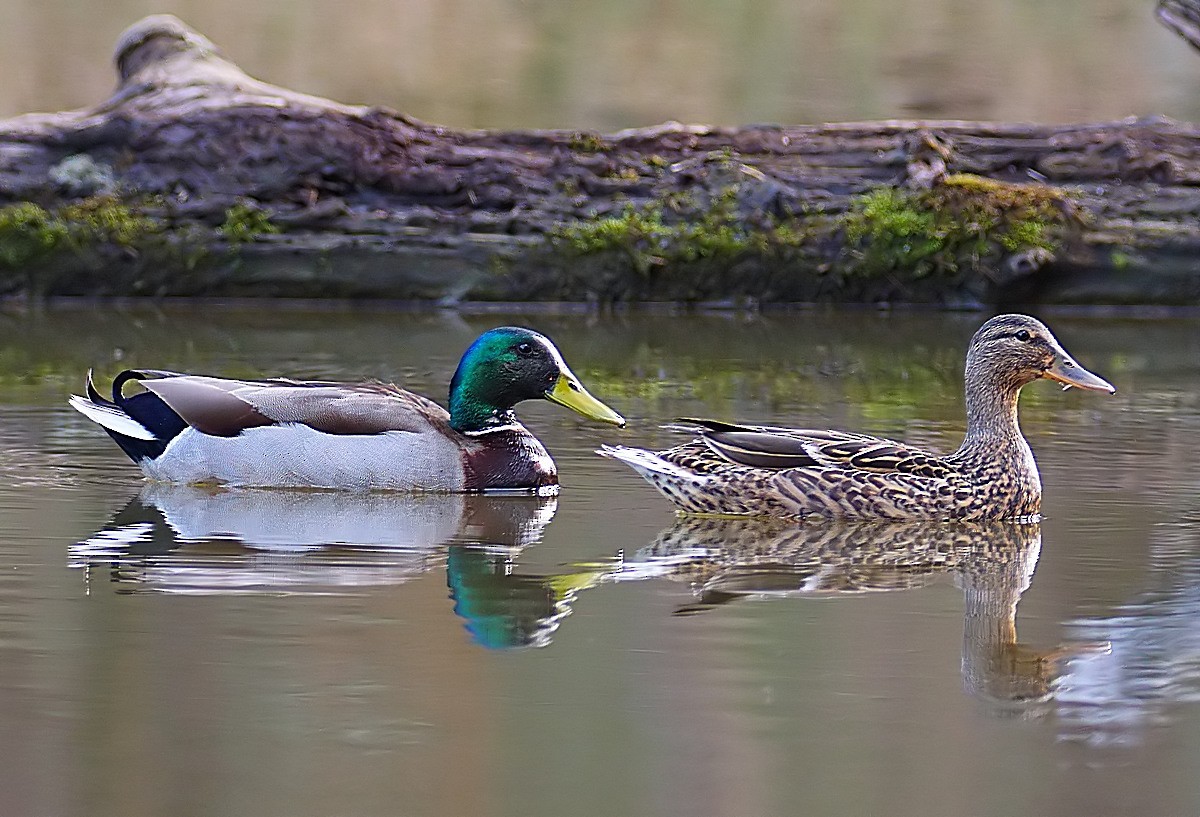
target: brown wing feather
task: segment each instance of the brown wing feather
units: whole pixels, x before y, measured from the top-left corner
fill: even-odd
[[[178,376],[141,381],[145,388],[159,397],[190,426],[204,433],[216,436],[234,436],[246,429],[274,424],[274,420],[264,415],[233,393],[238,382],[198,376]]]
[[[927,477],[944,478],[956,473],[955,469],[944,460],[930,453],[894,441],[876,438],[866,438],[859,440],[840,441],[817,447],[818,456],[828,465],[838,465],[870,472],[906,474]]]
[[[163,399],[186,422],[201,432],[222,436],[233,436],[249,428],[271,424],[298,423],[331,434],[376,434],[388,431],[420,432],[448,428],[448,413],[434,402],[396,387],[377,383],[347,384],[282,380],[242,381],[193,375],[182,375],[142,382],[145,387]]]
[[[762,468],[779,469],[814,466],[819,464],[808,448],[809,444],[794,436],[754,431],[731,431],[727,432],[703,432],[700,438],[717,454],[734,463]]]
[[[238,396],[254,406],[257,410],[279,422],[300,423],[331,434],[375,434],[390,431],[421,432],[429,430],[432,424],[448,428],[449,415],[446,410],[427,398],[395,387],[377,383],[349,384],[304,383],[298,384],[259,386],[238,392]]]
[[[795,429],[765,426],[744,426],[713,421],[687,420],[685,428],[698,434],[714,453],[733,463],[754,467],[779,470],[810,467],[844,467],[879,473],[901,473],[932,477],[945,477],[953,472],[951,466],[935,455],[888,439],[831,430]]]

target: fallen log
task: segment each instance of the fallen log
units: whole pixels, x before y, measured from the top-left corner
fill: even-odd
[[[171,16],[153,16],[130,27],[116,45],[118,88],[112,99],[83,111],[23,116],[0,122],[0,294],[366,296],[429,300],[716,301],[739,303],[817,301],[1200,303],[1200,130],[1163,118],[1065,126],[941,121],[718,128],[674,123],[607,134],[579,131],[463,131],[431,125],[382,108],[349,106],[277,87],[247,76],[206,39]],[[1164,0],[1159,14],[1167,22],[1186,20],[1187,0]]]

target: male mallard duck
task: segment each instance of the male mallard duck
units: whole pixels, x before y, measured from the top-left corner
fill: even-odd
[[[548,338],[525,328],[504,327],[485,332],[466,350],[450,383],[449,412],[429,399],[389,384],[316,382],[277,379],[244,381],[160,371],[124,371],[114,379],[111,402],[100,395],[88,375],[86,397],[72,396],[71,405],[104,428],[150,479],[172,483],[377,490],[463,492],[514,490],[549,494],[558,491],[556,466],[541,443],[517,419],[511,408],[521,401],[543,397],[597,421],[623,426],[624,418],[588,394]],[[127,397],[121,392],[128,381],[139,381],[147,391]]]
[[[749,426],[701,420],[679,427],[698,434],[700,439],[659,453],[621,446],[601,448],[600,453],[626,462],[684,512],[700,514],[766,515],[912,519],[979,519],[1032,517],[1040,512],[1041,484],[1036,463],[1017,422],[1017,401],[1020,388],[1040,377],[1084,389],[1116,393],[1112,385],[1076,364],[1043,323],[1025,315],[1003,315],[988,320],[973,337],[967,353],[965,375],[968,432],[959,450],[945,457],[890,440],[846,432]]]

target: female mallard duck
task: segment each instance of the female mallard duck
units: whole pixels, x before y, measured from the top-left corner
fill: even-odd
[[[991,519],[1032,517],[1040,512],[1041,485],[1036,463],[1017,422],[1017,401],[1020,388],[1040,377],[1084,389],[1116,393],[1112,385],[1076,364],[1043,323],[1025,315],[1003,315],[988,320],[972,338],[967,354],[965,374],[967,437],[957,451],[945,457],[890,440],[845,432],[748,426],[711,421],[688,421],[680,429],[698,434],[701,439],[661,452],[618,446],[601,448],[600,453],[626,462],[684,512],[700,514],[767,515],[908,519]]]
[[[525,491],[547,495],[558,491],[556,466],[540,442],[517,419],[511,408],[521,401],[543,397],[597,421],[623,426],[624,418],[591,396],[581,385],[549,338],[524,328],[502,327],[484,333],[466,350],[450,383],[449,412],[429,399],[389,384],[315,382],[280,379],[245,381],[159,371],[124,371],[114,379],[112,401],[101,397],[88,374],[87,397],[73,396],[71,405],[104,428],[152,481],[241,486],[452,492]],[[139,381],[147,391],[127,397],[121,392],[128,381]]]

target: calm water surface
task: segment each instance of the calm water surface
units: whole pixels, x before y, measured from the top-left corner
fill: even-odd
[[[1035,384],[1022,397],[1022,421],[1043,469],[1046,520],[1038,526],[795,526],[676,519],[662,499],[625,467],[591,454],[600,442],[670,443],[659,424],[682,414],[858,428],[951,449],[962,434],[961,357],[982,316],[853,312],[735,317],[460,315],[250,306],[0,313],[0,767],[0,813],[7,815],[733,815],[818,814],[965,815],[1200,814],[1200,320],[1046,316],[1069,350],[1121,390],[1113,399]],[[627,432],[595,427],[549,404],[525,405],[521,414],[557,457],[565,488],[558,499],[417,498],[147,487],[105,434],[65,406],[89,366],[104,378],[127,366],[395,380],[441,398],[460,351],[483,329],[514,321],[548,332],[589,387],[631,420]]]

